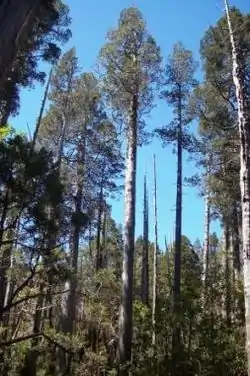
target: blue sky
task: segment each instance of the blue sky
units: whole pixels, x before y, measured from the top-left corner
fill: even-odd
[[[199,60],[199,43],[206,29],[217,21],[223,14],[223,0],[138,0],[132,2],[128,0],[65,0],[71,10],[73,37],[64,49],[75,46],[81,67],[86,71],[94,69],[98,52],[105,42],[105,37],[108,29],[115,26],[120,13],[122,9],[133,5],[138,7],[143,14],[150,32],[155,38],[161,49],[164,60],[166,59],[172,49],[174,43],[181,40],[185,47],[193,51],[195,59]],[[154,139],[150,145],[139,148],[138,155],[136,226],[136,235],[140,235],[142,231],[142,212],[143,176],[146,169],[148,176],[149,193],[152,192],[152,154],[156,153],[159,235],[159,243],[163,247],[165,234],[168,238],[172,232],[175,215],[176,173],[176,156],[172,154],[172,146],[162,148],[160,140]],[[193,241],[198,237],[202,240],[203,236],[203,218],[204,206],[203,199],[198,197],[197,189],[185,187],[183,194],[183,233]],[[44,89],[38,84],[35,89],[22,91],[21,100],[21,110],[18,117],[10,121],[14,127],[27,130],[27,123],[32,131],[38,114]],[[147,121],[147,126],[149,130],[168,123],[172,117],[172,110],[163,102],[156,100],[156,107]],[[113,202],[113,216],[118,222],[123,223],[123,197],[118,201]],[[231,4],[246,12],[250,10],[250,3],[246,0],[232,0]],[[184,162],[184,176],[189,176],[196,172],[195,167],[189,162]],[[151,239],[153,239],[153,201],[150,201]],[[220,231],[218,224],[212,224],[212,230]],[[198,72],[198,77],[201,77],[201,72]]]

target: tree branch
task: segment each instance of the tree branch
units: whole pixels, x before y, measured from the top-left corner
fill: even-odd
[[[42,332],[38,333],[35,333],[20,337],[4,342],[0,342],[0,347],[7,347],[27,340],[32,339],[39,337],[43,337],[44,338],[49,342],[60,348],[65,352],[69,354],[74,355],[76,352],[70,350],[66,348],[62,345],[49,337],[49,336]]]

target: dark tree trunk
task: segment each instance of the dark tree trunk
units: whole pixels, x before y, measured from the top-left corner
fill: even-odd
[[[242,269],[242,265],[241,254],[240,246],[239,221],[239,217],[237,209],[236,204],[234,204],[232,216],[232,235],[233,255],[233,263],[234,269],[238,275],[239,275]]]
[[[231,286],[231,263],[230,240],[230,236],[229,227],[227,222],[224,222],[224,237],[225,257],[225,289],[226,287],[225,294],[225,303],[226,323],[227,327],[231,327],[231,317],[232,309],[231,311],[232,304],[231,293],[232,295]]]
[[[173,376],[178,375],[179,369],[179,363],[181,359],[182,350],[181,343],[181,327],[179,319],[180,315],[180,311],[181,293],[180,289],[181,285],[181,248],[182,226],[182,99],[181,86],[179,89],[178,117],[177,132],[177,181],[176,204],[175,240],[174,270],[173,295],[173,325],[172,350],[172,354]]]
[[[6,77],[7,74],[11,68],[18,51],[22,45],[26,35],[32,26],[38,11],[39,7],[43,4],[43,0],[2,0],[0,6],[0,90],[3,90]]]
[[[11,107],[10,105],[11,97],[8,102],[4,102],[6,103],[2,106],[1,112],[0,125],[0,127],[4,127],[8,124],[8,120],[10,116],[11,112],[10,107]]]
[[[176,213],[175,236],[175,246],[174,269],[174,282],[173,291],[174,309],[174,313],[176,317],[178,317],[180,302],[180,292],[181,270],[181,247],[182,225],[182,114],[181,91],[179,94],[178,118],[177,137],[177,182],[176,205]],[[177,346],[180,341],[180,328],[178,323],[177,323],[175,332],[173,336],[173,344]]]
[[[72,217],[72,235],[71,266],[71,270],[72,274],[70,280],[70,290],[68,300],[68,332],[73,334],[73,329],[76,313],[76,299],[77,279],[78,259],[79,249],[80,233],[84,225],[83,220],[82,206],[83,196],[84,169],[85,153],[85,133],[83,139],[80,143],[78,147],[77,166],[78,164],[77,173],[77,185],[75,198],[75,210]]]
[[[27,351],[24,362],[24,365],[21,371],[21,376],[36,376],[37,372],[37,360],[39,353],[37,347],[39,345],[39,341],[40,341],[39,337],[36,337],[32,339],[31,343],[31,347]],[[40,286],[39,293],[42,295],[38,297],[37,301],[33,327],[33,335],[38,334],[41,330],[42,314],[42,310],[44,302],[44,284],[43,282]]]
[[[106,205],[104,205],[103,210],[103,218],[102,231],[101,254],[102,266],[103,268],[107,268],[108,263],[108,259],[106,241],[107,221],[107,209]]]
[[[96,249],[96,272],[100,269],[102,268],[102,263],[101,244],[101,240],[102,222],[103,202],[103,182],[101,182],[101,184],[99,196],[98,213],[97,224],[97,230]]]

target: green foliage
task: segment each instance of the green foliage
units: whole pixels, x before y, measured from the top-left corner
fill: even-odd
[[[152,107],[154,95],[154,88],[160,83],[161,71],[161,61],[160,50],[152,36],[147,31],[145,22],[139,10],[135,7],[131,7],[123,10],[120,15],[117,28],[108,33],[106,45],[101,49],[99,57],[100,64],[105,73],[103,81],[103,85],[106,96],[113,109],[117,111],[123,118],[126,122],[127,116],[131,116],[131,105],[133,96],[137,96],[139,109],[138,113],[139,118],[137,120],[140,125],[138,131],[143,129],[143,123],[141,115],[148,113]]]
[[[180,43],[175,44],[172,52],[168,58],[168,61],[165,67],[164,78],[162,84],[163,89],[160,96],[168,103],[173,106],[175,118],[167,125],[161,128],[157,128],[155,131],[158,136],[162,139],[164,145],[175,142],[181,137],[182,150],[193,151],[195,143],[195,137],[189,133],[188,133],[185,126],[189,124],[191,120],[188,111],[188,104],[192,89],[198,84],[194,78],[194,75],[198,64],[193,60],[192,52],[188,50]],[[180,135],[179,127],[181,127],[181,136]]]
[[[154,243],[148,241],[149,262],[149,303],[144,305],[141,300],[141,283],[143,247],[145,239],[138,237],[135,242],[133,294],[133,339],[132,360],[119,369],[120,373],[135,375],[173,375],[173,360],[177,360],[177,375],[196,376],[246,376],[244,297],[241,269],[241,215],[238,173],[239,165],[235,100],[231,70],[231,49],[225,17],[207,31],[201,43],[201,55],[206,80],[198,86],[194,78],[196,66],[191,53],[180,43],[175,44],[162,76],[160,49],[148,31],[140,10],[134,7],[123,10],[119,18],[117,28],[109,32],[107,42],[100,52],[99,61],[104,74],[100,80],[94,74],[80,71],[75,49],[70,49],[59,59],[59,43],[66,42],[70,36],[68,8],[59,0],[56,7],[43,7],[22,51],[20,50],[2,96],[1,113],[3,126],[0,130],[0,373],[7,376],[15,374],[61,376],[61,364],[66,360],[68,369],[63,374],[109,376],[118,374],[119,313],[122,282],[123,229],[112,217],[109,201],[117,196],[124,166],[119,120],[127,127],[133,98],[138,98],[138,143],[144,140],[144,116],[152,109],[155,90],[160,88],[164,100],[174,108],[174,119],[168,126],[157,130],[164,144],[177,141],[180,135],[178,126],[182,125],[181,146],[184,150],[196,152],[198,168],[206,168],[207,175],[205,181],[208,186],[212,210],[224,227],[227,246],[220,242],[216,234],[209,235],[209,260],[204,291],[203,248],[199,239],[193,245],[185,235],[181,239],[180,310],[173,310],[174,254],[175,244],[167,245],[165,253],[160,248],[157,257],[156,343],[152,346],[152,293]],[[30,86],[34,80],[44,81],[44,74],[38,70],[39,54],[45,62],[57,63],[53,72],[49,95],[50,105],[39,130],[38,145],[32,145],[23,134],[17,134],[6,122],[5,117],[18,111],[19,88]],[[234,7],[231,11],[238,49],[244,51],[242,65],[249,72],[249,15],[243,15]],[[198,140],[185,129],[193,118],[199,121]],[[72,334],[63,328],[73,308],[77,308]],[[177,324],[180,329],[180,343],[178,355],[174,353],[172,337]],[[202,185],[204,176],[203,171],[190,179],[193,185]],[[73,236],[78,229],[79,254],[75,253],[72,244]],[[70,306],[69,294],[75,294],[75,307]],[[28,364],[31,370],[30,374],[24,373]],[[97,257],[101,258],[101,265],[96,266]],[[248,73],[244,79],[248,86]]]
[[[56,0],[56,5],[47,7],[42,6],[38,13],[36,22],[28,35],[22,48],[18,53],[11,70],[6,80],[3,92],[0,93],[1,105],[1,123],[5,124],[11,114],[14,116],[18,114],[20,106],[20,90],[24,87],[31,87],[36,81],[44,83],[45,78],[45,72],[39,70],[39,62],[41,61],[54,64],[58,59],[61,53],[60,44],[66,43],[72,35],[69,29],[71,21],[69,17],[69,9],[62,1]]]
[[[7,125],[3,126],[0,129],[0,140],[2,140],[8,137],[10,134],[12,130],[11,126]]]

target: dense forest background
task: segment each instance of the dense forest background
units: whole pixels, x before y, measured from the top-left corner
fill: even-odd
[[[180,42],[176,41],[169,56],[162,56],[161,47],[151,34],[141,11],[134,6],[122,10],[114,27],[108,31],[104,43],[96,57],[96,64],[92,71],[83,71],[75,48],[65,48],[71,37],[71,20],[68,6],[62,1],[37,1],[37,7],[27,13],[21,11],[25,1],[18,11],[18,20],[24,14],[24,21],[14,38],[20,42],[7,44],[13,31],[6,6],[4,14],[8,32],[5,43],[0,40],[0,50],[6,54],[0,60],[0,367],[1,375],[45,376],[56,375],[155,375],[248,376],[247,362],[250,358],[250,348],[245,344],[250,331],[248,305],[249,287],[248,254],[250,221],[248,187],[248,138],[242,130],[250,124],[249,101],[250,15],[225,3],[225,13],[200,36],[200,68],[193,53]],[[138,152],[143,145],[150,145],[157,138],[165,149],[173,150],[176,167],[176,201],[170,203],[166,194],[166,208],[174,205],[175,225],[159,232],[158,213],[159,175],[168,176],[169,165],[166,157],[164,172],[157,166],[157,151],[152,146],[152,165],[145,171],[139,194],[136,184]],[[183,189],[187,186],[204,200],[203,233],[190,240],[183,232]],[[37,84],[43,85],[43,96],[35,124],[18,124],[22,104],[21,94],[24,89],[31,89]],[[172,116],[153,130],[146,125],[158,99]],[[119,223],[113,218],[112,204],[125,197],[124,223]],[[186,174],[184,161],[187,157],[193,174]],[[139,206],[141,214],[136,224],[136,210]],[[135,238],[135,223],[141,232]],[[0,20],[3,15],[0,3]]]

